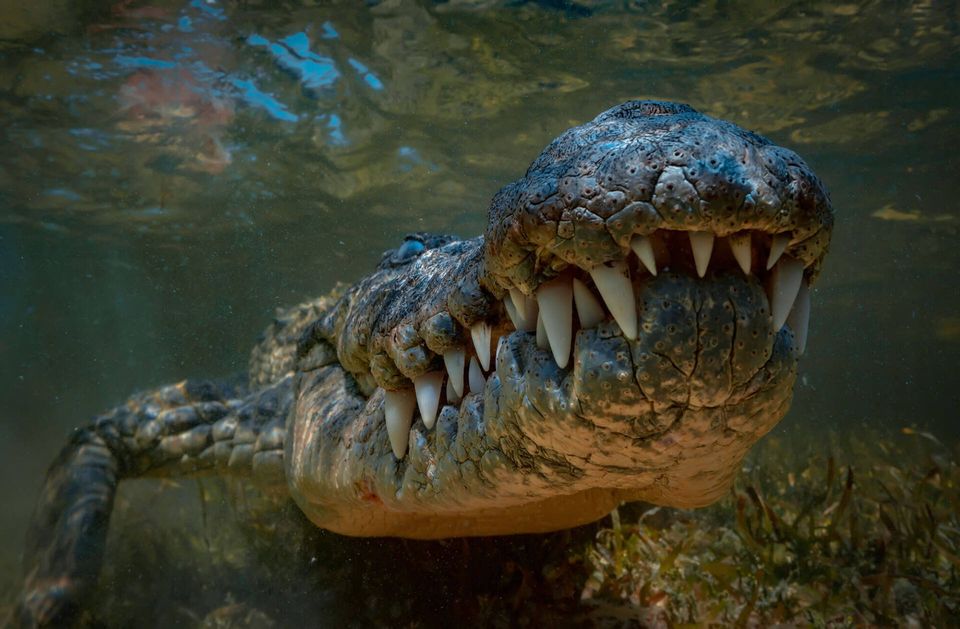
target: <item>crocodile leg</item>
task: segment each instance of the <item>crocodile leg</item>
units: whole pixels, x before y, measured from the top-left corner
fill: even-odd
[[[285,489],[283,470],[284,422],[291,403],[292,379],[289,375],[273,385],[249,394],[235,385],[187,381],[134,395],[124,404],[98,417],[86,427],[77,430],[49,469],[33,516],[24,551],[24,585],[16,618],[22,626],[63,626],[75,620],[89,591],[94,587],[100,570],[117,483],[123,478],[222,475],[244,477]]]

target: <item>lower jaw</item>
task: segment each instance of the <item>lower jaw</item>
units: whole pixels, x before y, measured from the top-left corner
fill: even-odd
[[[779,351],[777,369],[786,361],[795,364],[800,352],[789,324],[775,334],[765,289],[757,279],[737,273],[719,273],[700,280],[686,274],[665,272],[636,284],[637,304],[637,337],[630,341],[610,318],[592,327],[576,329],[570,361],[561,369],[548,348],[533,342],[533,334],[509,334],[499,352],[508,350],[511,362],[507,370],[498,370],[501,380],[523,380],[524,395],[544,403],[537,408],[544,414],[562,413],[575,406],[581,410],[599,407],[587,416],[595,421],[611,414],[636,417],[652,406],[713,407],[736,402],[752,392],[751,381],[771,364],[775,349]]]
[[[488,444],[499,444],[498,457],[483,456],[459,467],[441,463],[462,444],[457,441],[444,448],[429,439],[439,433],[415,424],[416,442],[423,438],[405,462],[418,465],[424,457],[436,461],[438,474],[434,479],[416,474],[411,485],[407,467],[393,459],[384,434],[380,444],[372,444],[376,459],[360,463],[370,448],[355,439],[383,422],[382,414],[369,407],[351,431],[353,436],[329,434],[325,456],[314,451],[296,457],[295,446],[287,452],[288,465],[304,465],[288,478],[299,479],[292,493],[307,517],[322,528],[350,536],[392,536],[420,539],[547,532],[576,526],[601,518],[622,501],[643,500],[660,505],[687,508],[707,505],[725,495],[748,449],[781,418],[788,408],[794,372],[790,369],[773,370],[766,382],[774,394],[746,399],[736,408],[691,408],[672,416],[674,421],[664,432],[640,439],[607,430],[585,429],[586,423],[569,414],[545,419],[525,406],[510,412],[494,412],[507,392],[497,377],[490,380],[485,405],[474,395],[466,402],[475,412],[458,416],[464,436],[471,431]],[[359,447],[342,450],[345,438]],[[418,489],[424,482],[434,488],[421,494]]]
[[[706,281],[666,273],[645,283],[638,304],[640,331],[637,341],[626,341],[612,321],[578,332],[570,367],[559,369],[548,351],[538,347],[533,334],[513,333],[502,340],[495,376],[486,383],[483,396],[471,395],[457,408],[447,405],[433,429],[414,423],[409,456],[398,462],[383,435],[383,397],[367,400],[362,416],[349,422],[353,446],[343,449],[344,440],[329,423],[332,450],[323,465],[287,475],[291,478],[312,477],[316,486],[297,493],[300,506],[316,525],[354,536],[399,536],[418,539],[551,531],[596,520],[621,501],[640,499],[667,506],[692,507],[706,505],[725,494],[747,450],[787,412],[796,371],[796,353],[788,328],[774,336],[768,313],[749,305],[764,301],[763,290],[755,280],[723,276]],[[459,466],[461,442],[494,456],[473,457]],[[687,360],[683,352],[671,357],[670,348],[687,346],[692,337],[698,347]],[[610,375],[620,388],[606,389],[591,373]],[[735,330],[725,344],[709,340],[722,333],[725,321]],[[680,339],[665,352],[657,351],[658,337]],[[724,362],[719,372],[708,368],[708,361]],[[454,412],[454,432],[443,429]],[[714,316],[727,319],[706,326],[707,318]],[[310,502],[315,495],[329,498],[322,504]],[[379,434],[378,444],[359,437]],[[617,379],[620,369],[628,375],[626,384]],[[643,360],[654,361],[648,371],[641,370]],[[411,467],[424,469],[408,478]],[[422,484],[433,488],[419,496]],[[321,407],[306,400],[305,408]],[[743,353],[744,361],[729,359]]]
[[[318,477],[323,488],[294,494],[303,512],[318,526],[344,535],[368,537],[377,536],[429,539],[549,532],[585,524],[601,518],[622,502],[640,500],[669,507],[694,508],[708,505],[726,495],[749,449],[784,416],[789,406],[795,371],[788,366],[765,373],[766,395],[746,399],[735,407],[689,408],[673,415],[672,424],[661,433],[640,439],[605,430],[590,429],[570,415],[545,419],[525,406],[515,412],[490,413],[501,399],[488,389],[481,427],[488,442],[501,444],[502,452],[494,464],[471,465],[471,470],[443,469],[445,480],[438,483],[436,490],[421,498],[408,483],[402,468],[393,472],[385,444],[377,466],[384,473],[368,476],[368,471],[337,476],[329,469]],[[329,499],[319,503],[311,502],[311,497],[321,495]],[[425,436],[429,433],[415,425],[414,430]],[[374,415],[369,418],[372,424],[383,420]]]
[[[340,534],[359,537],[396,537],[427,540],[434,539],[538,533],[543,533],[571,528],[595,521],[603,517],[622,502],[636,499],[632,492],[605,488],[595,488],[564,495],[558,495],[522,504],[503,507],[493,504],[475,509],[453,512],[399,511],[373,506],[363,509],[348,509],[334,515],[326,508],[312,510],[310,503],[300,505],[309,519],[319,526]]]
[[[796,374],[796,355],[789,332],[779,333],[762,366],[734,390],[725,392],[723,403],[706,405],[645,397],[640,386],[622,387],[615,397],[588,396],[585,392],[599,389],[583,386],[589,379],[573,379],[563,372],[547,375],[550,363],[537,361],[543,370],[534,383],[527,379],[534,363],[528,361],[525,376],[518,368],[517,355],[536,356],[533,349],[514,346],[514,352],[502,356],[498,366],[497,412],[484,412],[486,437],[519,455],[528,475],[545,480],[544,487],[568,487],[567,492],[596,486],[630,492],[636,498],[667,506],[696,507],[709,504],[723,495],[749,449],[784,417],[790,405]],[[687,401],[695,397],[687,390]]]

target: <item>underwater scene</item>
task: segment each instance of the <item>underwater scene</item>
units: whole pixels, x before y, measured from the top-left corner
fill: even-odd
[[[44,0],[0,6],[0,501],[0,625],[110,627],[572,626],[577,627],[958,626],[960,599],[960,3],[926,1],[368,0],[364,1]]]

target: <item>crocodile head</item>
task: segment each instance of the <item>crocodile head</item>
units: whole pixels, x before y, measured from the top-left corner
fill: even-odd
[[[555,530],[595,520],[623,500],[640,499],[667,506],[703,506],[724,495],[748,449],[783,417],[790,404],[797,362],[804,349],[810,305],[809,285],[816,279],[831,236],[832,212],[824,186],[796,154],[732,124],[705,116],[684,105],[646,101],[625,103],[560,136],[544,150],[521,179],[503,188],[493,199],[484,237],[467,240],[417,235],[386,256],[376,273],[347,290],[301,340],[295,405],[289,419],[285,461],[292,494],[308,516],[320,526],[348,534],[426,538]]]

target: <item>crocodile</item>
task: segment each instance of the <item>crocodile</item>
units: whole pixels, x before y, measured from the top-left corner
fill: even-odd
[[[48,471],[25,545],[19,622],[26,626],[62,624],[75,618],[96,586],[117,484],[127,478],[213,475],[253,480],[266,489],[289,496],[314,525],[345,535],[430,539],[555,531],[597,520],[626,500],[688,508],[710,504],[727,492],[746,452],[787,412],[810,321],[810,288],[820,273],[833,226],[833,211],[825,186],[797,154],[747,130],[677,103],[629,100],[562,134],[545,148],[522,177],[493,196],[484,235],[470,239],[416,232],[383,256],[373,274],[322,297],[279,312],[252,351],[246,377],[223,380],[185,381],[140,393],[76,431]]]

